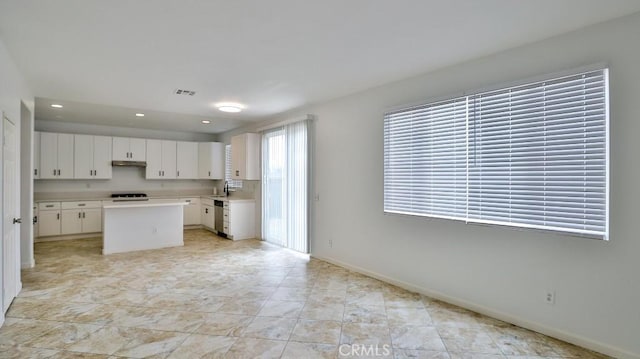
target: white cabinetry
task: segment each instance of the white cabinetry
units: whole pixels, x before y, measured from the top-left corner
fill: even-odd
[[[68,179],[73,178],[74,172],[74,135],[42,132],[40,134],[40,179]]]
[[[177,156],[176,167],[176,175],[177,179],[198,179],[198,143],[192,142],[178,141],[176,147]]]
[[[223,224],[224,232],[228,238],[235,240],[255,238],[255,201],[224,201],[224,219]]]
[[[146,161],[146,140],[137,138],[113,137],[113,146],[112,159],[116,161]]]
[[[101,232],[102,228],[101,217],[101,201],[86,201],[82,202],[61,202],[61,234],[65,235],[69,234],[88,233]]]
[[[201,224],[205,227],[213,230],[215,226],[215,216],[214,212],[213,199],[203,198],[201,201]]]
[[[147,148],[147,156],[146,179],[176,179],[176,141],[158,140],[154,140],[148,139],[146,144]]]
[[[60,220],[61,222],[60,202],[41,202],[38,206],[38,235],[43,237],[46,236],[53,236],[61,234],[61,227]]]
[[[34,132],[33,145],[33,156],[34,164],[33,162],[34,170],[34,179],[39,179],[40,177],[40,145],[41,137],[40,132]]]
[[[197,225],[201,224],[201,210],[200,199],[196,197],[197,198],[183,198],[179,200],[189,203],[184,207],[184,216],[183,223],[186,227],[186,225]]]
[[[260,143],[261,139],[259,134],[255,133],[244,133],[244,134],[232,137],[231,140],[231,152],[232,178],[240,180],[260,180],[260,166],[259,168]]]
[[[224,166],[225,146],[223,143],[215,142],[208,142],[204,143],[198,143],[198,158],[199,162],[198,169],[198,177],[201,179],[224,179]]]
[[[112,155],[112,138],[104,136],[76,135],[74,137],[75,144],[74,155],[74,178],[79,179],[108,179],[112,177],[112,167],[111,163]]]

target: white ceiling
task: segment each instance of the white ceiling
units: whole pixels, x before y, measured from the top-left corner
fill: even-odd
[[[0,36],[37,97],[37,119],[71,121],[145,128],[216,133],[307,104],[323,101],[535,41],[609,19],[640,11],[640,0],[325,0],[277,0],[261,1],[239,0],[55,0],[1,0],[0,5]],[[248,108],[240,114],[221,114],[212,105],[223,101],[241,102]],[[198,91],[193,97],[171,94],[177,88]],[[47,106],[53,101],[65,103],[65,109],[55,110]],[[203,117],[214,120],[211,125],[205,126],[199,123]],[[132,117],[138,110],[148,115],[142,119]]]

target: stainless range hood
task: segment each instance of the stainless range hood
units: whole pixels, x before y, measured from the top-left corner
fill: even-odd
[[[114,161],[116,160],[112,161],[112,166],[121,166],[140,167],[146,167],[147,165],[146,161]]]

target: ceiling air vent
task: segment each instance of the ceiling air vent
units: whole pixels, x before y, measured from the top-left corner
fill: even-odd
[[[174,94],[179,95],[183,95],[194,96],[196,92],[191,90],[180,89],[176,89],[174,92]]]

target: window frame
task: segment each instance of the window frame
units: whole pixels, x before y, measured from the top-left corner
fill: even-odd
[[[610,170],[610,114],[611,69],[608,63],[598,63],[590,65],[521,79],[478,88],[474,90],[458,92],[447,96],[432,97],[426,100],[418,101],[400,106],[387,107],[383,113],[383,159],[386,154],[386,134],[384,128],[387,116],[392,113],[424,107],[441,102],[452,101],[461,97],[470,98],[479,94],[501,90],[505,90],[515,87],[562,78],[589,72],[603,71],[604,81],[604,120],[605,130],[604,139],[605,143],[604,152],[605,183],[604,196],[604,227],[603,234],[592,234],[573,231],[569,228],[563,229],[551,229],[523,223],[504,223],[495,221],[472,219],[468,215],[464,218],[446,215],[422,214],[398,211],[388,211],[386,207],[385,194],[386,168],[383,164],[383,214],[409,216],[420,218],[451,220],[468,224],[505,227],[513,230],[542,232],[543,233],[554,233],[572,237],[578,237],[608,241],[610,240],[610,187],[611,183]],[[467,154],[467,163],[469,160],[469,154]]]

